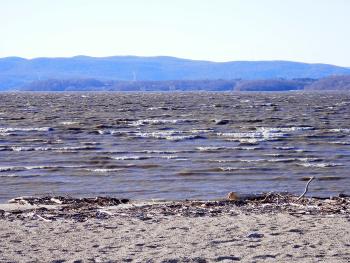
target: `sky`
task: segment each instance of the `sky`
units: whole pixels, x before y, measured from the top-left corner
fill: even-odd
[[[350,67],[350,0],[0,0],[0,57],[17,56],[28,58],[41,57],[68,57],[78,55],[86,55],[98,57],[120,55],[154,56],[163,55],[193,59],[218,61],[257,60],[287,60],[314,63],[324,63]]]

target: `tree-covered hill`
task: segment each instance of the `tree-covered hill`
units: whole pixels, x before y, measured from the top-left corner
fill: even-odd
[[[169,57],[147,57],[125,56],[103,57],[99,58],[83,56],[77,56],[69,58],[43,58],[27,59],[15,57],[0,58],[0,90],[7,90],[16,89],[34,81],[39,81],[51,79],[97,79],[101,81],[160,81],[183,80],[234,80],[239,79],[250,80],[273,79],[283,79],[308,78],[317,79],[333,75],[345,75],[350,74],[350,69],[326,64],[313,64],[285,61],[244,61],[222,62],[201,61],[184,59]]]

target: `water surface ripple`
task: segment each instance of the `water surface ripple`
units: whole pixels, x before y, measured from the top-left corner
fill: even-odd
[[[295,193],[302,192],[306,177],[315,176],[319,179],[312,183],[311,193],[320,197],[350,192],[350,93],[209,93],[196,93],[0,93],[0,202],[21,195],[50,194],[65,194],[77,196],[111,195],[139,199],[181,199],[190,198],[209,199],[223,197],[229,191],[248,193],[267,191],[287,191]]]

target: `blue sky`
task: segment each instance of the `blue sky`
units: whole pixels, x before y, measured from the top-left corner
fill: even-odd
[[[219,61],[244,60],[289,60],[316,63],[327,63],[350,67],[350,0],[0,0],[0,57],[19,56],[30,58],[47,56],[52,57],[81,55],[100,56],[123,55],[133,55],[146,56],[165,55],[195,59]]]

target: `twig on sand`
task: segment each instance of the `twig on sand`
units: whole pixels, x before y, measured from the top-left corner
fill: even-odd
[[[47,219],[37,214],[35,216],[40,219],[46,222],[51,222],[51,220],[49,219]]]
[[[308,191],[309,184],[312,183],[310,182],[316,178],[313,176],[312,176],[307,183],[305,187],[305,189],[303,193],[297,198],[297,202],[298,201],[305,196],[305,195]]]

